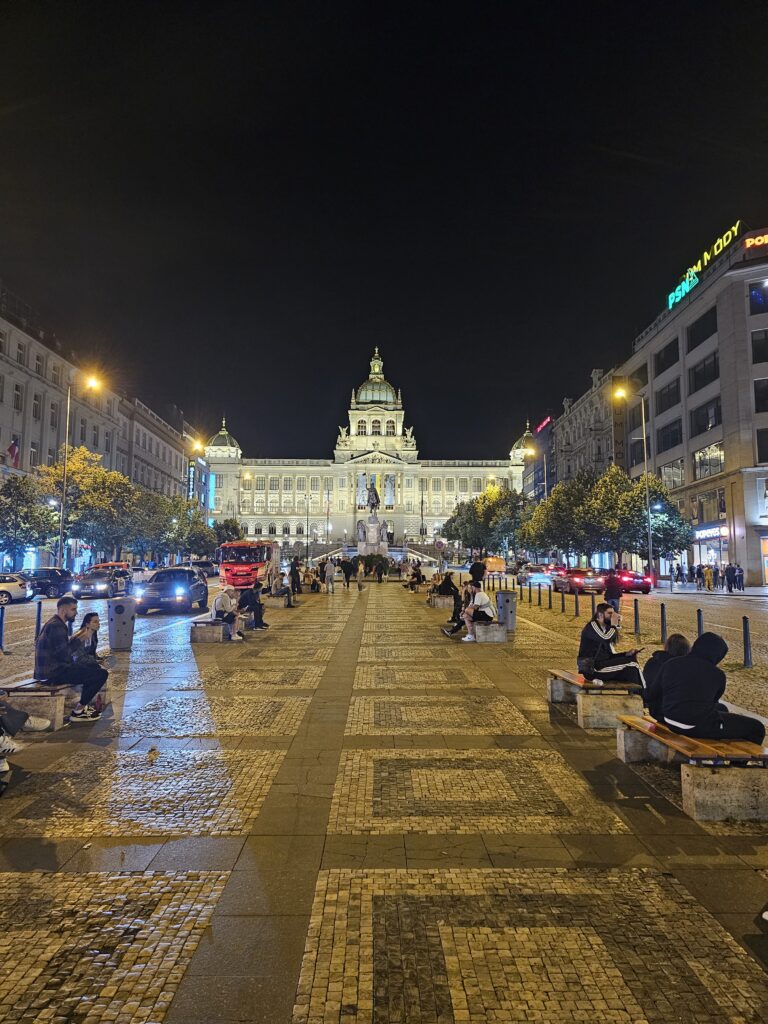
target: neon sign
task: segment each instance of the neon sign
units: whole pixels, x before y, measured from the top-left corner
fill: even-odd
[[[763,246],[768,244],[768,233],[763,235],[753,236],[745,239],[744,244],[744,249],[749,249],[755,247]]]
[[[695,540],[711,539],[728,536],[728,528],[724,526],[719,527],[709,527],[693,531]]]
[[[683,276],[681,282],[673,291],[668,294],[668,309],[670,309],[689,293],[699,282],[698,274],[707,267],[709,263],[723,252],[738,236],[741,223],[739,220],[718,238],[710,248],[705,250],[695,263],[690,266]]]
[[[547,416],[535,429],[536,434],[540,433],[546,426],[552,422],[552,416]]]

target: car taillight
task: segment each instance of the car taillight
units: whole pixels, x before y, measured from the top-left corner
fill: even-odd
[[[595,579],[597,583],[602,583],[604,582],[604,578],[600,576],[598,577],[595,578]]]
[[[626,575],[622,576],[621,577],[621,581],[624,582],[628,582],[630,581],[630,577]]]
[[[652,577],[644,577],[644,582],[650,583],[654,582],[652,580]]]
[[[582,583],[583,582],[583,578],[579,577],[573,577],[574,582],[578,583]]]

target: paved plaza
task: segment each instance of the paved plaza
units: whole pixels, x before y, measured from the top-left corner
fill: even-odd
[[[614,735],[579,730],[570,708],[552,709],[544,699],[546,669],[573,666],[574,624],[542,609],[521,607],[517,632],[506,645],[461,644],[440,634],[445,615],[393,582],[304,597],[296,609],[269,609],[270,629],[241,643],[190,645],[188,619],[154,616],[140,622],[133,653],[117,656],[111,706],[100,722],[33,737],[14,761],[12,783],[0,801],[0,1019],[15,1024],[473,1024],[523,1022],[754,1024],[768,1021],[768,939],[759,918],[768,903],[768,825],[696,824],[681,811],[677,772],[661,765],[629,767],[616,759]]]

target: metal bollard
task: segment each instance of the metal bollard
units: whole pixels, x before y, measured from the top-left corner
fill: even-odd
[[[704,631],[703,617],[703,613],[701,609],[697,609],[696,613],[697,623],[697,636],[701,636]]]
[[[532,604],[532,584],[529,580],[528,587],[528,601],[529,605]]]
[[[595,593],[591,591],[591,613],[594,618],[595,612]]]
[[[742,616],[744,658],[744,668],[752,668],[753,666],[751,643],[749,618],[746,616]]]
[[[0,651],[2,651],[4,646],[4,628],[5,610],[4,606],[0,606]]]
[[[36,608],[35,636],[36,641],[41,631],[42,625],[42,601],[38,601]]]
[[[574,613],[575,617],[579,617],[580,612],[579,611],[579,593],[577,589],[574,593]]]
[[[636,597],[633,602],[634,606],[634,630],[635,636],[639,637],[640,633],[640,618],[639,601]]]
[[[551,584],[549,585],[548,586],[548,609],[551,610],[552,608],[552,588]]]
[[[541,583],[537,584],[538,592],[538,607],[542,607],[542,598]]]
[[[519,581],[518,585],[519,591],[519,602],[522,603],[523,599],[523,583]]]
[[[666,605],[662,602],[660,605],[660,619],[661,643],[665,645],[668,637],[667,622]]]
[[[565,614],[565,592],[566,591],[562,590],[560,591],[561,597],[561,612]]]

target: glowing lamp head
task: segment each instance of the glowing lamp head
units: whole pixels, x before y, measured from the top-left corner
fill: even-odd
[[[85,384],[86,388],[90,390],[98,390],[101,385],[99,380],[94,376],[90,376],[86,379]]]
[[[627,398],[627,392],[625,388],[620,387],[615,389],[614,393],[614,397],[619,400]]]

